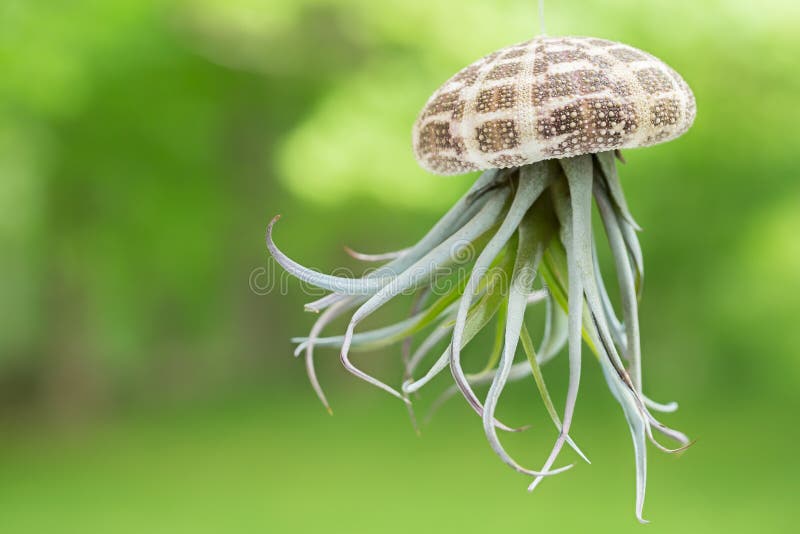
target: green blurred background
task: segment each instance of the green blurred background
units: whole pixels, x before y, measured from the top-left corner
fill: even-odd
[[[263,241],[265,225],[276,212],[284,215],[275,237],[290,255],[324,271],[355,264],[341,252],[345,243],[371,252],[399,248],[414,242],[475,177],[437,178],[417,168],[410,150],[410,125],[429,94],[454,71],[492,50],[532,37],[538,27],[534,0],[83,0],[0,0],[0,533],[434,532],[639,532],[795,532],[800,464],[796,458],[800,373],[800,187],[797,168],[800,151],[800,5],[792,0],[549,1],[546,16],[550,34],[592,35],[629,43],[659,56],[683,74],[696,93],[699,112],[694,129],[675,142],[629,153],[622,172],[632,210],[643,227],[647,279],[642,311],[646,387],[655,399],[680,401],[681,411],[664,419],[698,441],[678,458],[651,449],[646,528],[635,523],[633,456],[625,421],[588,356],[573,435],[592,460],[528,493],[526,479],[505,467],[488,449],[479,421],[464,403],[454,399],[416,437],[399,402],[341,371],[335,351],[319,351],[319,371],[336,414],[332,418],[319,406],[287,339],[306,332],[314,318],[301,310],[307,298],[293,281],[284,292],[261,290],[271,268]],[[530,381],[510,388],[500,409],[509,422],[534,422],[534,430],[507,438],[509,449],[532,467],[542,462],[555,436]],[[395,383],[399,382],[399,351],[360,356],[360,362]],[[559,360],[544,370],[559,406],[563,403],[566,366]],[[486,339],[469,352],[480,358]]]

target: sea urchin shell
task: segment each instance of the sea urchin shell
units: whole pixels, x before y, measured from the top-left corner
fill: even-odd
[[[546,159],[560,158],[619,149],[649,146],[676,138],[691,127],[696,111],[694,96],[685,81],[672,68],[653,56],[630,46],[602,39],[581,37],[539,37],[498,51],[467,66],[450,79],[433,94],[421,112],[413,128],[413,145],[416,157],[421,166],[436,174],[451,175],[477,170],[516,167]]]

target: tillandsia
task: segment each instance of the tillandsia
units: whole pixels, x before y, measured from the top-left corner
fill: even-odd
[[[696,114],[692,90],[674,70],[649,54],[620,43],[585,37],[559,38],[541,37],[491,53],[460,71],[431,96],[413,128],[414,155],[423,167],[439,175],[484,170],[469,191],[412,247],[383,255],[350,254],[365,261],[385,262],[362,278],[329,276],[301,266],[281,252],[273,241],[274,218],[266,233],[271,256],[293,276],[331,293],[306,306],[321,314],[307,337],[296,338],[298,355],[304,352],[310,381],[325,406],[329,406],[314,371],[314,347],[338,347],[342,365],[354,375],[411,405],[411,396],[448,368],[455,382],[442,399],[459,392],[480,417],[491,448],[507,465],[531,478],[530,491],[546,478],[572,467],[554,465],[565,445],[586,458],[570,436],[581,376],[582,340],[595,355],[611,392],[621,406],[633,439],[636,470],[636,516],[641,522],[646,482],[646,441],[672,453],[688,446],[689,438],[657,421],[652,412],[673,412],[678,405],[652,402],[643,392],[638,308],[644,274],[642,253],[637,237],[638,226],[629,210],[616,169],[621,149],[648,146],[678,137],[690,128]],[[519,431],[496,418],[498,401],[508,382],[532,376],[559,436],[542,466],[536,470],[523,466],[506,452],[497,431]],[[406,375],[396,388],[356,367],[349,357],[352,351],[374,349],[402,342]],[[357,333],[358,325],[390,300],[414,290],[418,296],[412,315],[396,324]],[[569,377],[563,413],[557,412],[539,368],[567,345]],[[597,264],[597,237],[591,223],[594,202],[615,266],[621,314],[617,312]],[[495,341],[483,371],[465,373],[461,352],[482,329],[495,328]],[[542,300],[547,308],[545,330],[537,349],[525,323],[526,307]],[[473,251],[467,274],[441,291],[442,271]],[[322,337],[322,331],[336,318],[351,313],[344,335]],[[411,354],[408,338],[425,330],[427,334]],[[668,449],[654,438],[656,432],[674,441],[678,448]],[[427,359],[443,340],[450,340],[436,359]],[[491,384],[485,397],[478,396],[478,384]],[[527,358],[515,363],[518,352],[524,352]]]

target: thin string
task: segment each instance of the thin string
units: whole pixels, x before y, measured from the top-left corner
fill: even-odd
[[[539,16],[540,30],[540,35],[546,35],[545,19],[544,14],[544,0],[539,0],[538,5]]]

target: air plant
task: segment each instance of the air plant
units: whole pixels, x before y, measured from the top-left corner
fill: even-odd
[[[666,451],[678,451],[690,444],[687,436],[660,423],[651,412],[672,412],[677,404],[657,404],[643,394],[638,307],[643,278],[643,257],[637,237],[638,226],[629,210],[615,166],[621,149],[647,146],[671,140],[686,132],[695,118],[695,97],[677,72],[653,56],[621,43],[586,37],[556,38],[542,36],[489,54],[457,73],[431,96],[413,127],[413,148],[419,164],[435,174],[448,175],[484,170],[470,190],[413,247],[381,255],[351,254],[360,260],[386,262],[362,278],[328,276],[301,266],[280,251],[271,237],[277,217],[268,225],[267,244],[272,257],[294,277],[331,293],[305,307],[321,314],[307,337],[297,338],[297,354],[304,353],[311,383],[325,406],[329,405],[314,373],[314,347],[338,347],[343,366],[354,375],[410,404],[410,397],[448,367],[456,383],[445,395],[459,391],[482,420],[485,434],[495,453],[510,467],[532,478],[529,491],[546,478],[572,466],[553,467],[565,444],[586,458],[570,437],[581,372],[582,339],[596,356],[613,397],[620,403],[632,435],[636,462],[636,516],[642,522],[646,477],[646,440]],[[498,401],[507,383],[532,375],[559,436],[540,470],[523,467],[506,452],[497,431],[518,431],[495,418]],[[352,351],[374,349],[405,341],[405,378],[397,389],[356,367],[349,357]],[[556,411],[539,369],[568,343],[569,377],[563,416]],[[592,227],[592,198],[596,206],[615,265],[622,316],[617,314],[598,267],[595,232]],[[355,332],[361,322],[396,296],[416,290],[419,298],[411,316],[395,324],[374,330]],[[495,321],[495,342],[484,371],[468,375],[462,365],[462,350],[479,333]],[[524,320],[527,305],[545,300],[547,325],[537,350]],[[469,251],[478,251],[467,274],[444,291],[439,288],[445,266],[461,263]],[[344,335],[321,337],[323,329],[338,317],[353,311]],[[418,371],[440,340],[450,341],[424,373]],[[432,326],[426,338],[409,355],[408,337]],[[680,444],[671,450],[655,441],[654,430]],[[490,382],[488,394],[480,399],[475,386]],[[520,342],[528,360],[514,363]]]

